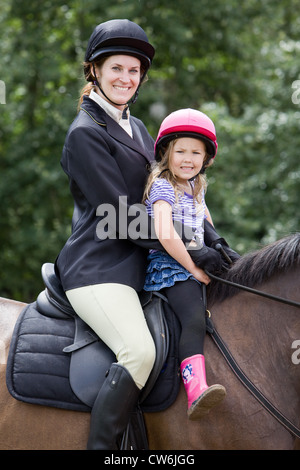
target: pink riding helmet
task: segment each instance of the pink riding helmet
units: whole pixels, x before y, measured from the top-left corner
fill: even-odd
[[[161,159],[160,152],[167,143],[174,139],[182,137],[191,137],[198,138],[206,143],[207,153],[214,159],[217,153],[218,144],[216,138],[216,133],[214,124],[208,116],[200,111],[188,108],[175,111],[166,117],[161,124],[155,144],[155,160],[160,161]]]

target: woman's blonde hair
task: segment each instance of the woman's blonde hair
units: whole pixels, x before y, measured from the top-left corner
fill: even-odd
[[[144,203],[149,197],[151,188],[154,181],[160,178],[164,178],[171,184],[174,189],[177,201],[179,194],[183,194],[183,189],[179,185],[175,175],[170,168],[170,158],[172,154],[173,149],[178,139],[173,139],[167,146],[160,154],[161,158],[159,162],[155,162],[152,167],[145,187],[143,198]],[[207,178],[205,173],[199,173],[193,180],[193,195],[194,201],[201,202],[202,198],[202,194],[203,190],[206,191],[207,187]],[[206,153],[203,165],[206,168],[212,165],[213,159]]]
[[[83,64],[85,77],[88,83],[81,89],[80,96],[78,103],[78,111],[83,101],[83,97],[85,96],[89,96],[92,90],[94,90],[95,92],[96,86],[94,83],[95,79],[93,71],[92,63],[88,62],[84,62]],[[107,57],[103,57],[99,61],[95,61],[94,64],[95,68],[101,68],[104,62]]]

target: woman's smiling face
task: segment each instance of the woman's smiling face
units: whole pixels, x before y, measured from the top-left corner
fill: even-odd
[[[140,60],[132,56],[122,55],[114,55],[107,58],[100,68],[95,70],[99,83],[105,94],[112,102],[117,103],[116,107],[120,109],[124,109],[124,104],[128,102],[134,95],[139,85],[141,76],[141,64]]]

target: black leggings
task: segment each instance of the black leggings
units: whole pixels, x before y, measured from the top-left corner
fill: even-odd
[[[164,292],[168,300],[170,305],[181,325],[181,335],[179,345],[179,359],[181,363],[186,358],[198,354],[203,354],[204,341],[206,332],[205,309],[203,299],[202,286],[194,280],[189,279],[185,281],[178,281],[172,287],[166,288]]]

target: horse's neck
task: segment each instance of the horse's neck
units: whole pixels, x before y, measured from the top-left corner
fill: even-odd
[[[236,353],[243,362],[248,362],[253,356],[265,355],[267,351],[273,351],[273,357],[280,353],[279,351],[290,348],[289,339],[289,328],[295,326],[295,322],[300,318],[300,310],[272,300],[246,292],[240,291],[238,294],[212,306],[209,309],[217,329],[224,340]],[[294,292],[296,280],[293,281],[294,289],[291,284],[291,278],[287,277],[285,278],[275,278],[267,283],[259,287],[259,290],[265,292],[275,295],[298,300]]]
[[[299,392],[300,374],[300,364],[297,366],[293,364],[293,344],[295,340],[300,340],[300,309],[248,293],[242,292],[237,295],[211,307],[212,319],[219,333],[239,365],[246,374],[270,400],[284,412],[286,408],[286,403],[290,403],[291,414]],[[278,276],[259,288],[260,290],[296,301],[300,301],[300,296],[296,289],[297,277],[295,272],[290,272],[289,274]],[[295,415],[299,411],[294,410]],[[300,358],[300,351],[297,357]]]

